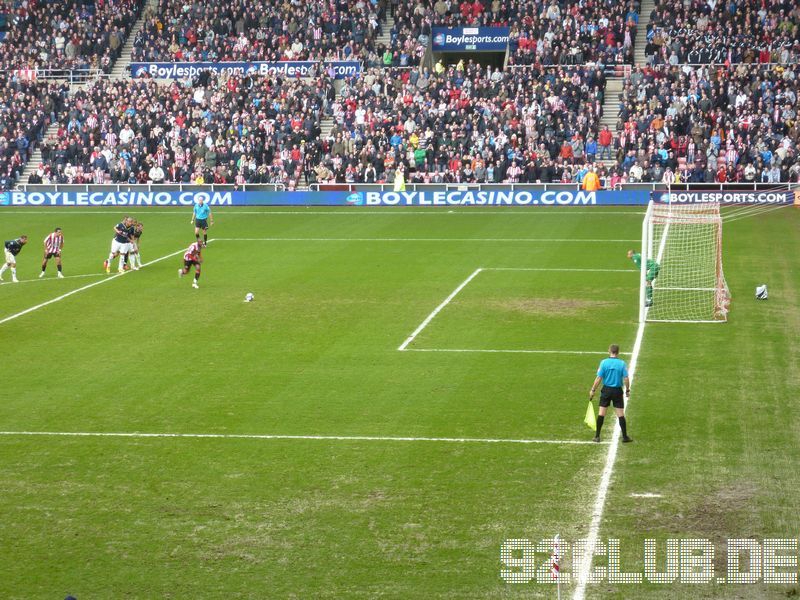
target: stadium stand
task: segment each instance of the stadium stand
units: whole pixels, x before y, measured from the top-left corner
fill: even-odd
[[[623,90],[617,127],[615,150],[623,181],[662,182],[674,176],[677,182],[724,182],[767,183],[797,182],[800,178],[800,159],[798,152],[800,133],[797,104],[800,86],[798,65],[768,66],[740,64],[732,68],[723,66],[641,67],[633,71]]]
[[[636,37],[640,5],[639,1],[623,2],[571,2],[561,5],[553,1],[541,7],[535,5],[518,15],[512,23],[510,42],[510,59],[513,64],[572,64],[599,63],[607,65],[624,63],[633,64],[633,49]]]
[[[600,69],[567,67],[528,67],[502,71],[467,63],[463,69],[451,67],[439,76],[425,69],[373,69],[357,80],[350,80],[332,106],[335,125],[322,144],[323,158],[314,171],[318,182],[342,181],[347,183],[391,181],[398,166],[402,164],[411,182],[531,182],[574,181],[588,160],[586,147],[595,152],[599,121],[602,111],[605,76]]]
[[[462,3],[427,0],[414,5],[400,3],[394,13],[395,23],[391,32],[391,66],[418,65],[430,38],[433,26],[510,26],[510,64],[576,65],[597,62],[608,64],[633,62],[633,49],[638,21],[640,3],[636,0],[626,2],[572,1],[564,2],[533,0],[521,0],[505,3],[495,0],[488,2],[466,0]]]
[[[332,82],[324,75],[313,81],[214,75],[207,73],[195,82],[165,83],[152,80],[100,80],[71,96],[56,134],[45,141],[37,176],[45,183],[229,183],[281,183],[292,189],[303,174],[304,157],[319,141],[321,112],[333,96]]]
[[[800,56],[800,4],[792,0],[765,2],[752,2],[709,0],[678,3],[660,0],[651,14],[645,55],[650,64],[769,63],[784,63],[796,62]]]
[[[680,182],[797,182],[800,169],[797,109],[800,7],[793,3],[690,1],[675,6],[659,0],[643,21],[638,51],[645,45],[648,63],[722,62],[733,66],[637,65],[626,80],[619,101],[606,99],[607,66],[633,62],[640,1],[477,0],[472,2],[336,0],[258,4],[245,0],[219,5],[164,0],[141,19],[131,55],[138,61],[313,60],[354,58],[363,61],[363,77],[346,80],[337,94],[331,74],[319,65],[307,80],[202,74],[192,82],[114,81],[102,78],[67,97],[67,87],[24,81],[22,68],[110,67],[142,9],[140,0],[104,0],[95,4],[19,4],[8,16],[8,37],[0,46],[0,59],[8,70],[3,91],[1,176],[6,187],[13,184],[51,121],[60,125],[42,144],[42,161],[29,183],[280,183],[290,188],[313,183],[391,182],[401,164],[408,182],[533,183],[579,183],[592,167],[606,186],[630,182],[658,182],[675,175]],[[426,55],[433,25],[509,25],[511,32],[506,70],[463,61],[449,66],[415,67]],[[380,31],[391,6],[390,33]],[[16,114],[9,106],[27,106]],[[387,48],[377,42],[390,36]]]
[[[13,10],[8,17],[7,34],[0,46],[0,69],[13,69],[65,70],[70,69],[98,69],[108,73],[118,57],[127,37],[138,18],[143,6],[143,0],[101,0],[94,2],[69,0],[58,2],[15,2]]]
[[[0,82],[0,189],[8,190],[18,181],[25,163],[29,160],[34,145],[38,142],[49,124],[62,114],[68,87],[50,82],[26,81],[11,77]]]
[[[227,3],[188,3],[181,0],[161,0],[156,14],[146,20],[144,27],[136,36],[132,56],[133,61],[196,62],[201,61],[353,60],[366,59],[369,53],[375,51],[374,41],[386,12],[384,0],[374,4],[363,0],[331,0],[327,2],[305,2],[294,0],[280,4],[238,0]]]

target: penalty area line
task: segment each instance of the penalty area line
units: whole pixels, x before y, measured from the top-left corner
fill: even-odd
[[[67,275],[61,278],[57,278],[56,276],[46,277],[42,278],[38,277],[31,279],[23,279],[18,281],[17,283],[29,283],[51,281],[63,279],[82,278],[95,277],[93,278],[106,277],[106,273],[94,273],[90,274]],[[9,281],[0,281],[0,286],[13,284],[15,282]]]
[[[109,275],[104,279],[86,285],[75,289],[60,295],[52,299],[33,306],[4,318],[0,320],[1,325],[25,315],[65,299],[82,292],[129,274],[136,271],[126,271],[126,272]],[[143,264],[142,268],[152,265],[182,253],[184,250],[182,249],[177,251],[152,260]]]
[[[594,239],[572,238],[327,238],[313,237],[301,238],[279,237],[263,237],[261,238],[216,238],[216,241],[235,242],[254,242],[258,241],[265,242],[430,242],[434,243],[445,242],[455,242],[464,243],[479,242],[502,243],[633,243],[642,241],[631,239]]]
[[[638,275],[640,271],[632,269],[593,268],[558,268],[554,267],[550,268],[505,267],[504,267],[484,267],[483,271],[510,271],[533,272],[592,272],[613,273],[617,272],[626,273],[633,273]]]
[[[218,205],[213,205],[216,212],[227,216],[250,215],[326,215],[351,217],[356,216],[384,215],[389,216],[422,215],[484,215],[488,214],[503,215],[534,215],[538,218],[544,216],[587,216],[626,215],[643,216],[645,211],[605,210],[599,211],[595,208],[584,210],[572,208],[568,211],[553,211],[548,207],[541,207],[545,210],[488,210],[477,207],[467,207],[433,208],[421,210],[397,210],[393,207],[381,207],[369,210],[342,206],[333,207],[329,210],[241,210],[241,207]],[[4,209],[2,214],[64,214],[65,210],[44,210],[26,209],[20,210]],[[169,209],[159,210],[138,210],[132,208],[134,214],[166,214],[171,215],[186,214],[186,210]],[[99,206],[96,210],[69,210],[69,214],[80,214],[106,217],[110,211],[105,211]]]
[[[165,433],[118,432],[65,432],[43,431],[0,431],[0,436],[11,437],[30,437],[35,436],[58,437],[138,438],[217,439],[272,440],[356,441],[395,442],[423,442],[491,444],[506,444],[529,445],[539,444],[558,445],[598,445],[588,440],[521,439],[507,438],[474,438],[468,437],[460,438],[438,437],[394,436],[354,436],[261,434]]]
[[[521,349],[453,349],[445,348],[441,349],[433,348],[407,348],[404,350],[414,352],[467,353],[508,353],[531,354],[547,354],[570,355],[597,355],[608,356],[608,351],[579,351],[575,350]],[[631,353],[620,352],[621,355],[630,355]]]
[[[483,270],[479,267],[465,280],[441,303],[437,306],[398,348],[399,351],[405,351],[407,347],[416,337],[451,300]]]

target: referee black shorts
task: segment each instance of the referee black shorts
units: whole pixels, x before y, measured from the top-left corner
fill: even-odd
[[[608,407],[613,403],[614,408],[624,409],[624,399],[622,387],[616,387],[602,386],[599,404],[600,407]]]

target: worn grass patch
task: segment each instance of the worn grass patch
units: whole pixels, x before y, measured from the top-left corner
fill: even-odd
[[[503,298],[492,298],[486,300],[486,305],[492,309],[503,312],[510,312],[533,316],[584,317],[593,313],[598,310],[619,307],[621,302],[611,301],[580,299],[565,297],[532,297],[511,299]]]

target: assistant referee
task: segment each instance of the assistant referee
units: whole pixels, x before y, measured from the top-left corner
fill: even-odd
[[[590,391],[590,401],[594,396],[597,388],[602,381],[603,385],[601,390],[594,442],[600,442],[600,434],[608,406],[613,402],[622,433],[622,441],[628,443],[634,441],[627,434],[627,428],[624,407],[623,384],[625,388],[625,395],[630,397],[630,382],[626,363],[618,357],[619,353],[619,346],[613,343],[609,348],[609,357],[601,361],[593,384]]]

